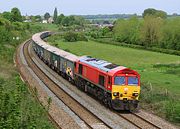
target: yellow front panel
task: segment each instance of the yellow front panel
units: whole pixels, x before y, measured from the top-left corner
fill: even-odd
[[[116,99],[114,98],[122,100],[125,98],[127,98],[127,100],[138,100],[139,94],[137,97],[133,96],[133,93],[137,93],[140,94],[140,86],[132,86],[128,85],[130,86],[124,85],[126,86],[122,85],[123,86],[117,85],[113,85],[112,87],[112,99]],[[116,98],[113,94],[115,92],[119,92],[119,96],[116,96]],[[123,97],[120,96],[121,94],[122,96]]]

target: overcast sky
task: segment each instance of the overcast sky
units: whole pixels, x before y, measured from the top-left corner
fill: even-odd
[[[180,14],[180,0],[1,0],[0,5],[0,12],[9,11],[14,7],[18,7],[21,11],[23,15],[35,15],[39,14],[42,15],[46,12],[53,14],[54,8],[57,7],[59,13],[62,13],[66,15],[77,14],[128,14],[132,14],[136,13],[138,14],[142,14],[143,10],[147,8],[153,8],[166,11],[169,14],[176,13]]]

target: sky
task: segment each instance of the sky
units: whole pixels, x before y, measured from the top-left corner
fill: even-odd
[[[139,14],[141,15],[145,9],[149,8],[153,8],[167,12],[169,14],[177,13],[180,14],[180,0],[50,0],[1,0],[0,5],[0,12],[9,11],[14,7],[18,7],[23,15],[43,15],[47,12],[48,12],[53,15],[54,8],[57,7],[58,11],[58,13],[62,13],[66,15],[71,15],[100,14]]]

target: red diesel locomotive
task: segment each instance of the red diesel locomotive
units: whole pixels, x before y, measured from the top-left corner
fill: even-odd
[[[40,32],[42,33],[35,34],[32,39],[33,41],[33,48],[35,52],[40,58],[42,60],[51,68],[70,81],[76,84],[76,86],[84,91],[93,95],[106,105],[116,110],[133,110],[137,108],[139,100],[138,100],[140,92],[140,75],[135,71],[130,69],[123,66],[116,65],[106,61],[86,56],[79,57],[70,53],[54,47],[49,45],[42,40],[42,39],[52,34],[49,32]]]

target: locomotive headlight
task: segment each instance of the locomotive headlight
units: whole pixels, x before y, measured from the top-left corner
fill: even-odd
[[[119,96],[119,92],[113,92],[113,96]]]
[[[136,97],[140,94],[137,93],[133,93],[132,95]]]

